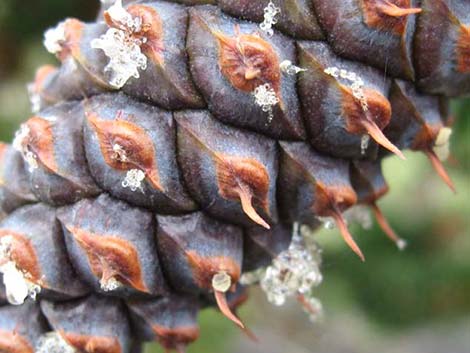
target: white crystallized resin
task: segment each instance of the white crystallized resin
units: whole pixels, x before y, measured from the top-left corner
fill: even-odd
[[[122,183],[122,187],[127,188],[129,188],[133,191],[137,191],[135,190],[139,189],[143,191],[142,187],[142,183],[145,179],[145,174],[142,170],[136,169],[132,169],[127,172],[127,173],[125,178]]]
[[[146,39],[134,36],[134,34],[141,31],[142,22],[141,18],[134,18],[123,8],[121,0],[117,0],[115,4],[108,9],[108,13],[113,22],[117,24],[119,28],[111,28],[99,38],[92,40],[91,47],[97,49],[101,49],[109,59],[109,62],[105,68],[105,72],[109,73],[109,83],[116,88],[122,88],[131,77],[140,78],[139,69],[144,70],[147,68],[147,57],[141,52],[141,45],[145,43]]]
[[[271,1],[270,1],[267,6],[264,10],[264,20],[260,25],[260,29],[264,32],[269,36],[272,36],[274,33],[272,26],[276,24],[278,20],[277,21],[277,16],[280,14],[281,10],[279,7],[275,6],[273,2]]]
[[[433,150],[441,161],[445,161],[449,158],[450,154],[450,140],[452,133],[452,129],[448,127],[443,127],[439,132],[435,142],[435,147],[434,145]]]
[[[31,173],[38,168],[38,164],[37,157],[32,151],[30,151],[26,143],[30,133],[30,129],[26,124],[22,124],[19,129],[16,133],[12,145],[14,149],[21,153],[24,160],[28,166],[29,173]]]
[[[288,60],[283,60],[285,61],[281,62],[280,67],[281,71],[289,75],[296,75],[302,72],[305,72],[306,70],[296,66],[292,62]]]
[[[41,337],[38,342],[35,353],[76,353],[77,351],[67,343],[61,335],[57,332],[49,332]]]
[[[15,305],[22,305],[28,297],[29,297],[35,300],[37,295],[41,292],[41,287],[29,281],[30,275],[18,269],[14,261],[11,260],[10,249],[11,249],[12,239],[10,236],[3,236],[0,242],[0,271],[3,275],[3,282],[5,286],[7,299],[10,304]]]
[[[268,113],[268,121],[271,122],[273,118],[273,107],[279,103],[279,100],[274,90],[269,83],[256,87],[253,93],[255,100],[256,104],[261,107],[263,111]]]
[[[43,43],[48,52],[54,54],[58,54],[62,49],[63,44],[66,40],[65,31],[65,22],[60,22],[55,28],[51,28],[46,31],[44,35],[44,39]]]
[[[316,242],[312,237],[312,232],[305,231],[305,226],[300,229],[297,223],[294,226],[292,243],[288,249],[280,253],[273,261],[271,265],[266,268],[243,274],[240,283],[244,285],[252,285],[259,282],[263,291],[266,293],[268,301],[277,306],[283,306],[288,298],[296,297],[301,298],[301,302],[312,321],[317,321],[322,315],[322,309],[321,304],[317,299],[312,296],[313,289],[321,283],[323,278],[320,271],[321,257],[321,250]]]

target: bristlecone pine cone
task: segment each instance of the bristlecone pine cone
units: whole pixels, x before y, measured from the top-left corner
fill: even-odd
[[[401,150],[410,149],[426,153],[438,173],[452,189],[453,185],[440,160],[447,156],[451,119],[448,112],[448,98],[470,94],[470,0],[225,0],[115,1],[102,0],[103,8],[95,24],[68,19],[46,32],[44,44],[63,64],[58,68],[47,66],[39,69],[34,83],[29,86],[34,116],[21,126],[12,145],[0,145],[1,222],[0,227],[0,268],[3,275],[0,315],[0,351],[12,353],[55,352],[119,353],[140,352],[143,342],[156,340],[167,350],[183,351],[185,346],[198,338],[197,313],[204,307],[218,305],[221,312],[251,335],[234,312],[246,298],[244,285],[260,282],[270,301],[280,306],[292,294],[314,318],[320,308],[310,291],[321,281],[319,252],[311,233],[320,223],[336,224],[348,245],[361,259],[365,258],[347,228],[348,218],[365,216],[356,205],[370,206],[383,230],[400,247],[404,246],[377,207],[377,201],[389,190],[381,172],[381,160],[392,152],[404,159]]]

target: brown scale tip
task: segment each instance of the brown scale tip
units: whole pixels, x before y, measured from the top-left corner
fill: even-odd
[[[61,50],[57,53],[57,57],[62,63],[71,55],[75,58],[80,58],[80,45],[81,39],[83,32],[84,27],[84,23],[76,19],[71,18],[66,20],[64,24],[65,41],[61,45]]]
[[[366,129],[368,134],[380,145],[396,155],[402,160],[406,160],[406,158],[400,149],[396,146],[386,137],[382,131],[377,125],[377,124],[368,117],[362,121],[362,126]],[[367,112],[366,115],[370,115]]]
[[[270,44],[259,36],[254,34],[241,34],[238,25],[235,28],[235,36],[231,37],[219,31],[211,31],[218,41],[219,45],[219,65],[223,74],[234,87],[245,92],[253,92],[256,87],[265,84],[269,84],[279,96],[281,75],[279,60],[277,54],[271,44]]]
[[[117,170],[126,171],[133,169],[139,169],[145,172],[147,178],[155,189],[161,191],[163,190],[158,172],[157,163],[155,157],[155,150],[153,142],[145,130],[139,126],[128,121],[122,118],[123,113],[119,111],[116,120],[102,120],[94,113],[87,113],[87,118],[97,135],[99,142],[101,151],[106,163],[112,168]]]
[[[163,26],[163,22],[158,12],[153,8],[149,6],[138,4],[128,6],[127,11],[134,17],[140,17],[142,21],[142,28],[140,32],[134,34],[135,36],[139,36],[146,39],[146,40],[141,47],[146,56],[152,59],[161,66],[164,66],[164,59],[163,54],[164,50],[163,33],[164,35]]]
[[[218,189],[221,196],[229,200],[239,199],[243,210],[248,217],[256,223],[265,228],[270,230],[270,226],[259,214],[253,204],[255,202],[260,205],[265,212],[269,214],[268,200],[269,184],[270,180],[266,167],[256,160],[249,158],[236,157],[218,154],[216,162]]]
[[[211,276],[211,288],[214,292],[214,295],[219,309],[224,316],[233,322],[242,329],[245,334],[252,339],[256,340],[256,338],[251,331],[247,329],[243,322],[238,318],[232,310],[231,306],[228,302],[226,294],[229,290],[234,290],[237,281],[239,276],[239,272],[236,277],[232,277],[228,272],[224,270],[220,270]],[[237,278],[234,282],[233,278]]]
[[[433,167],[442,180],[447,184],[454,193],[456,193],[455,187],[450,177],[438,155],[436,153],[434,149],[440,146],[441,142],[440,140],[442,136],[441,133],[445,131],[440,124],[430,124],[424,121],[421,129],[416,136],[412,146],[410,147],[414,150],[421,151],[425,153],[431,162]],[[442,141],[443,145],[449,141]],[[449,138],[448,134],[447,138]]]
[[[377,91],[373,89],[363,89],[364,100],[360,100],[355,97],[350,87],[340,85],[343,92],[342,108],[346,121],[346,128],[348,132],[355,134],[369,134],[377,143],[398,156],[404,160],[406,159],[402,152],[386,137],[382,131],[389,123],[392,115],[390,101]]]
[[[1,142],[0,143],[0,162],[1,162],[6,152],[6,149],[7,151],[9,145],[5,143]]]
[[[386,0],[377,6],[383,13],[389,16],[396,17],[408,16],[408,15],[421,13],[423,9],[419,8],[409,8],[410,4],[410,0],[395,0],[396,4],[391,1]],[[400,7],[402,6],[408,6],[406,7]]]
[[[411,8],[411,0],[362,0],[362,6],[365,17],[366,24],[370,27],[390,31],[398,35],[402,35],[406,28],[407,19],[406,17],[413,14],[417,14],[422,12],[422,8]]]
[[[381,210],[376,203],[371,203],[370,206],[374,213],[376,219],[379,225],[384,232],[388,237],[391,240],[395,243],[399,250],[403,250],[406,248],[407,244],[405,240],[399,237],[390,225],[385,216]]]
[[[461,25],[460,30],[459,37],[457,43],[456,51],[457,63],[457,70],[461,73],[466,74],[470,74],[470,26]]]
[[[451,190],[455,193],[457,192],[454,184],[452,180],[444,166],[442,162],[433,150],[430,148],[431,149],[426,149],[424,152],[430,160],[433,167],[441,179],[448,185]]]
[[[11,332],[0,330],[0,352],[11,353],[34,353],[34,349],[31,346],[26,339],[21,336],[16,332]]]
[[[220,310],[224,316],[233,322],[239,327],[240,327],[245,334],[253,341],[257,342],[258,339],[251,330],[247,328],[245,324],[234,314],[228,303],[226,294],[227,293],[215,290],[214,293],[217,304]]]
[[[56,67],[52,65],[44,65],[40,67],[36,70],[35,77],[33,84],[33,89],[35,93],[39,93],[42,91],[43,85],[46,79],[52,74],[58,71],[57,67]]]
[[[122,349],[120,344],[117,338],[113,337],[109,337],[93,336],[81,334],[68,333],[61,331],[60,334],[68,344],[76,349],[80,352],[89,353],[122,353]]]
[[[192,271],[194,280],[199,287],[210,291],[213,287],[213,278],[217,273],[222,272],[228,274],[232,282],[237,282],[241,273],[240,265],[233,259],[227,256],[216,256],[206,257],[200,256],[196,251],[190,250],[186,252],[187,259]]]
[[[130,286],[139,291],[149,293],[149,291],[143,280],[142,270],[137,251],[133,245],[124,240],[114,236],[106,236],[98,235],[67,224],[66,228],[70,232],[87,255],[92,272],[99,278],[101,285],[105,288],[110,281],[115,280]]]
[[[51,172],[57,173],[59,168],[58,167],[55,159],[54,138],[52,128],[52,124],[47,120],[36,116],[29,119],[26,123],[26,125],[29,129],[29,133],[25,140],[21,143],[36,155],[38,159],[45,168]]]
[[[185,352],[185,346],[197,340],[199,336],[199,330],[197,327],[189,326],[182,326],[171,328],[166,327],[158,325],[152,325],[152,329],[155,333],[158,338],[159,342],[164,348],[166,352],[171,352],[173,349],[179,353]]]
[[[0,240],[8,238],[9,246],[9,259],[14,262],[18,268],[28,274],[28,280],[36,284],[43,286],[45,285],[35,250],[30,240],[23,235],[7,229],[0,229]]]
[[[317,182],[316,193],[317,199],[314,208],[314,212],[318,215],[324,217],[332,217],[334,220],[344,240],[348,245],[359,257],[363,261],[365,261],[365,257],[349,231],[347,224],[341,212],[341,210],[354,205],[357,201],[357,195],[352,191],[347,188],[328,187]]]
[[[242,321],[233,313],[227,301],[226,293],[224,292],[219,291],[215,290],[214,292],[216,301],[220,310],[228,319],[232,321],[243,330],[246,328]]]
[[[344,240],[353,251],[357,254],[361,261],[365,262],[365,257],[357,244],[354,239],[349,230],[345,220],[340,211],[336,209],[333,209],[330,214],[333,219],[334,219],[337,226]]]

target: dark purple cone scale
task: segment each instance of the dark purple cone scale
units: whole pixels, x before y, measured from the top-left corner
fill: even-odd
[[[453,123],[448,113],[449,97],[470,95],[470,2],[463,0],[271,0],[204,0],[144,1],[122,0],[125,9],[143,21],[139,32],[133,32],[148,63],[120,87],[113,85],[108,56],[90,43],[117,26],[106,12],[111,2],[103,2],[96,22],[86,23],[70,18],[64,22],[65,41],[61,42],[57,66],[42,66],[31,85],[36,111],[22,126],[11,145],[0,144],[0,235],[3,263],[13,263],[34,290],[21,306],[10,306],[6,289],[0,285],[0,351],[10,353],[34,353],[39,344],[67,345],[83,353],[140,353],[145,342],[156,341],[167,350],[181,352],[200,335],[196,317],[202,308],[218,305],[222,313],[252,335],[236,316],[236,309],[247,300],[247,289],[239,282],[243,273],[265,267],[291,244],[294,222],[315,228],[322,222],[335,221],[346,243],[363,260],[364,256],[349,231],[343,212],[358,204],[371,207],[381,228],[400,248],[404,246],[377,205],[389,189],[380,164],[392,152],[403,158],[401,150],[409,149],[426,153],[442,179],[454,187],[434,149],[442,131]],[[217,290],[220,278],[230,280],[228,291]],[[275,12],[274,22],[264,17],[266,7]]]

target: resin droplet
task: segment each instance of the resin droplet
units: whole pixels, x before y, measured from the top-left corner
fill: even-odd
[[[232,280],[230,276],[227,272],[222,271],[214,275],[212,279],[212,287],[214,291],[216,301],[219,308],[223,315],[229,319],[242,329],[250,338],[252,335],[250,331],[246,329],[246,327],[243,323],[232,311],[227,301],[226,293],[231,289],[232,285]]]
[[[361,139],[361,154],[364,155],[366,154],[366,151],[369,146],[370,140],[370,135],[363,135]]]
[[[433,150],[436,155],[438,156],[439,160],[444,161],[445,161],[449,158],[450,154],[450,140],[452,133],[452,129],[448,127],[441,128],[436,139],[435,142]]]
[[[62,47],[66,40],[65,26],[65,22],[60,22],[55,28],[51,28],[46,31],[44,35],[44,39],[43,43],[48,52],[54,54],[58,54],[62,51]]]
[[[13,259],[14,255],[12,253],[13,241],[13,237],[6,235],[1,238],[0,245],[0,271],[3,275],[3,282],[5,286],[7,298],[8,302],[13,305],[20,305],[25,302],[26,298],[30,297],[34,300],[39,292],[41,291],[41,287],[31,282],[31,281],[27,279],[32,277],[31,275],[19,269]]]
[[[397,246],[399,250],[403,250],[407,247],[407,242],[403,239],[399,237],[391,227],[389,223],[380,209],[377,204],[373,203],[372,202],[371,206],[376,218],[379,225],[384,232]]]
[[[311,323],[317,323],[323,320],[324,314],[323,306],[320,300],[314,297],[310,296],[299,295],[298,300],[306,314],[308,315]]]
[[[217,274],[212,278],[212,286],[214,290],[219,291],[224,293],[228,291],[231,287],[232,285],[232,281],[230,276],[225,272],[221,272]]]
[[[146,38],[136,34],[142,31],[142,19],[139,17],[134,17],[122,7],[122,0],[117,0],[116,3],[105,12],[105,18],[111,27],[107,32],[100,37],[92,40],[91,47],[95,49],[101,49],[110,60],[104,70],[109,74],[109,83],[114,87],[119,89],[123,87],[131,77],[140,78],[139,69],[144,71],[147,67],[147,58],[142,51],[141,46],[146,42]]]
[[[125,188],[129,188],[134,192],[138,189],[142,191],[143,193],[142,183],[145,179],[146,177],[144,172],[140,170],[136,169],[132,169],[127,172],[127,173],[125,178],[122,183],[122,187]]]
[[[322,281],[322,276],[319,268],[321,260],[318,259],[318,253],[313,254],[311,250],[306,247],[304,240],[299,233],[299,227],[295,226],[293,239],[289,249],[281,253],[275,258],[270,266],[266,270],[264,276],[261,280],[260,284],[262,289],[266,293],[268,301],[277,306],[282,306],[289,297],[293,297],[310,293],[314,287],[318,286]]]
[[[281,12],[281,8],[275,6],[273,2],[271,1],[270,1],[267,6],[264,10],[264,21],[260,24],[259,28],[269,36],[273,36],[274,32],[272,28],[278,21],[277,17]]]
[[[69,345],[63,338],[60,333],[53,331],[55,332],[50,332],[42,336],[39,340],[36,349],[36,353],[77,353],[76,349]]]
[[[283,60],[285,61],[281,62],[280,67],[281,71],[289,75],[296,75],[302,72],[307,71],[293,64],[292,62],[288,60]]]
[[[344,106],[343,108],[349,118],[347,130],[353,133],[366,133],[371,137],[379,144],[393,153],[397,155],[402,159],[406,159],[403,154],[382,132],[374,118],[374,110],[378,111],[379,116],[383,109],[386,113],[385,120],[389,121],[391,114],[391,109],[389,101],[383,96],[374,90],[368,89],[364,89],[364,82],[356,73],[335,67],[328,67],[323,71],[327,74],[339,80],[349,81],[350,87],[345,92]],[[362,137],[361,142],[361,153],[365,152],[366,139]],[[349,98],[348,94],[352,94],[352,99]],[[357,107],[358,102],[361,108]]]
[[[253,95],[254,95],[256,104],[261,107],[264,112],[268,113],[268,122],[271,122],[274,116],[273,109],[279,102],[279,100],[273,88],[269,84],[265,84],[255,88]]]
[[[372,220],[369,208],[364,205],[356,205],[343,212],[343,215],[347,223],[347,224],[356,223],[360,225],[364,229],[371,229],[372,225]]]

